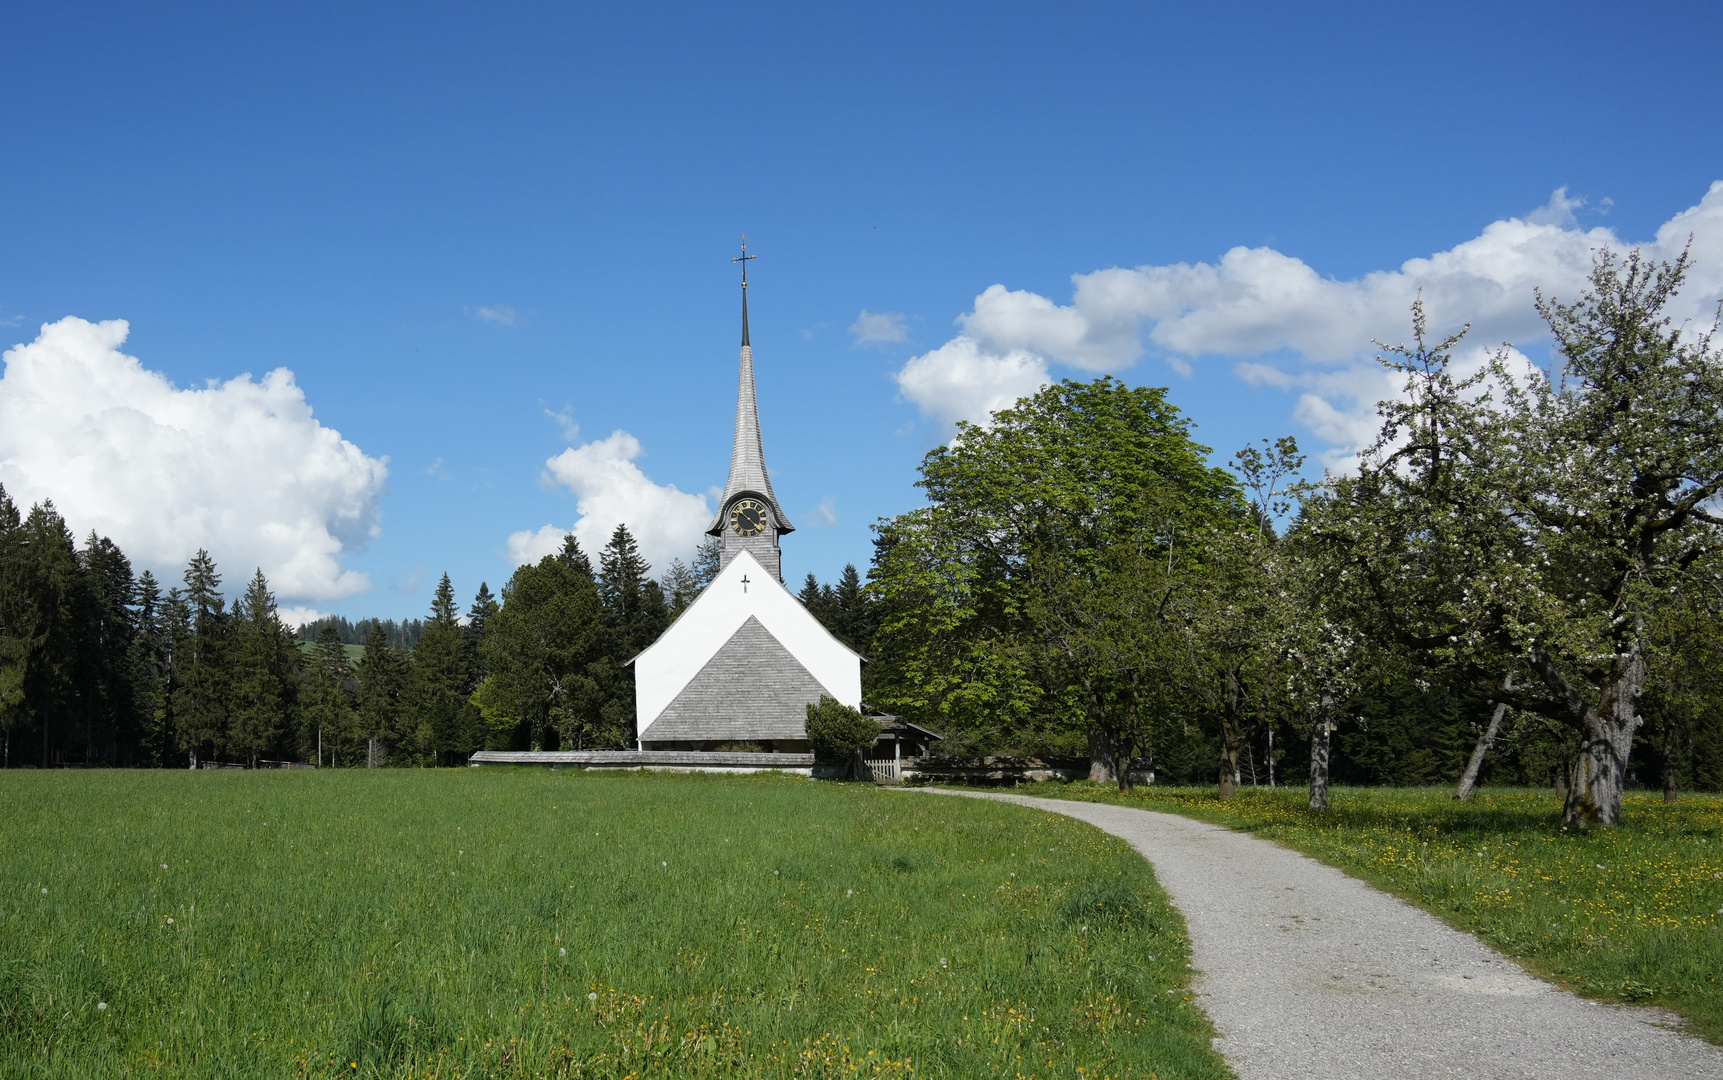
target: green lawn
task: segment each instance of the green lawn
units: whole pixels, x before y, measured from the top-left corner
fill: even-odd
[[[1212,788],[1140,788],[1130,794],[1081,783],[1024,789],[1033,794],[1121,803],[1204,818],[1284,843],[1418,904],[1527,963],[1529,967],[1590,997],[1659,1004],[1685,1015],[1692,1032],[1723,1044],[1723,797],[1687,795],[1670,807],[1656,794],[1629,794],[1623,811],[1628,824],[1615,830],[1569,831],[1560,824],[1561,801],[1549,790],[1480,789],[1467,804],[1454,802],[1451,788],[1335,789],[1328,814],[1312,814],[1305,789],[1243,788],[1232,802],[1221,802]]]
[[[267,772],[0,772],[0,1077],[550,1076],[1226,1077],[1205,1016],[1188,1000],[1187,939],[1147,865],[1121,842],[1059,815],[1024,808],[772,776],[744,778],[483,769]]]

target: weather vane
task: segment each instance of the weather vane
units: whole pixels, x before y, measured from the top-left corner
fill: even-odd
[[[746,239],[745,233],[741,236],[742,244],[742,254],[738,257],[733,258],[731,262],[738,262],[742,264],[742,286],[745,290],[747,284],[746,275],[746,262],[754,259],[758,257],[747,254]]]

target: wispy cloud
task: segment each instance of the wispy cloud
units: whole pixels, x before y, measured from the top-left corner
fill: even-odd
[[[857,345],[887,344],[908,341],[908,336],[905,315],[895,312],[872,312],[864,308],[849,329]]]
[[[473,317],[502,326],[511,327],[516,324],[517,316],[516,310],[508,305],[487,305],[466,309]]]
[[[553,421],[559,426],[566,441],[573,443],[578,439],[580,429],[579,425],[573,418],[572,407],[566,404],[558,410],[553,410],[547,407],[543,409],[544,415]]]
[[[434,462],[423,470],[424,473],[440,481],[446,481],[452,478],[452,474],[444,467],[444,458],[438,457]]]
[[[428,569],[428,565],[422,564],[413,569],[409,576],[397,580],[394,585],[396,591],[404,595],[412,595],[419,591],[423,583],[425,575]]]
[[[833,527],[839,520],[834,497],[828,495],[822,499],[809,520],[807,527],[815,529]]]

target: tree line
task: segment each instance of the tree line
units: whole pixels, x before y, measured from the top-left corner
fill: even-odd
[[[1401,382],[1402,395],[1379,404],[1381,430],[1351,468],[1305,483],[1295,440],[1261,441],[1216,469],[1163,391],[1102,380],[1053,384],[928,454],[919,471],[926,506],[879,523],[864,601],[873,630],[864,687],[868,701],[948,734],[947,747],[980,751],[1087,754],[1093,777],[1128,782],[1134,767],[1171,779],[1216,778],[1224,796],[1242,782],[1307,782],[1320,809],[1331,779],[1397,783],[1454,781],[1462,798],[1479,779],[1558,786],[1568,822],[1616,824],[1625,787],[1723,787],[1723,587],[1718,570],[1723,527],[1723,363],[1709,334],[1671,321],[1665,310],[1690,267],[1600,250],[1581,298],[1536,298],[1555,345],[1547,370],[1501,346],[1480,367],[1455,361],[1464,332],[1432,341],[1421,302],[1413,307],[1411,343],[1384,347],[1381,361]]]
[[[117,544],[92,532],[80,548],[50,501],[21,512],[0,487],[0,762],[12,766],[181,766],[310,762],[331,766],[452,765],[483,748],[623,747],[633,736],[634,688],[627,661],[657,637],[718,570],[716,542],[703,545],[692,567],[677,561],[656,581],[626,525],[618,526],[594,566],[571,535],[558,553],[518,569],[497,598],[483,582],[463,617],[448,574],[441,576],[426,618],[404,621],[323,618],[295,633],[282,623],[267,577],[258,569],[231,602],[222,591],[223,576],[206,550],[193,555],[178,584],[165,589],[148,569],[138,574]]]

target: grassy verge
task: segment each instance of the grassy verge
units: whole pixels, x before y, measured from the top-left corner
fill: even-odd
[[[0,773],[0,1076],[790,1077],[852,1076],[1225,1077],[1207,1020],[1189,999],[1184,926],[1145,864],[1122,843],[1059,815],[963,799],[912,799],[867,787],[795,779],[489,770],[442,771]]]
[[[1141,788],[1130,794],[1081,783],[1024,789],[1034,794],[1117,803],[1199,817],[1279,841],[1413,902],[1523,961],[1532,969],[1593,998],[1660,1004],[1684,1015],[1693,1033],[1723,1044],[1723,797],[1690,795],[1667,807],[1658,795],[1628,795],[1624,811],[1628,824],[1616,830],[1570,831],[1560,825],[1560,801],[1549,791],[1482,789],[1467,803],[1455,803],[1450,789],[1335,789],[1329,813],[1312,814],[1303,789],[1242,789],[1234,800],[1222,803],[1212,788]]]

